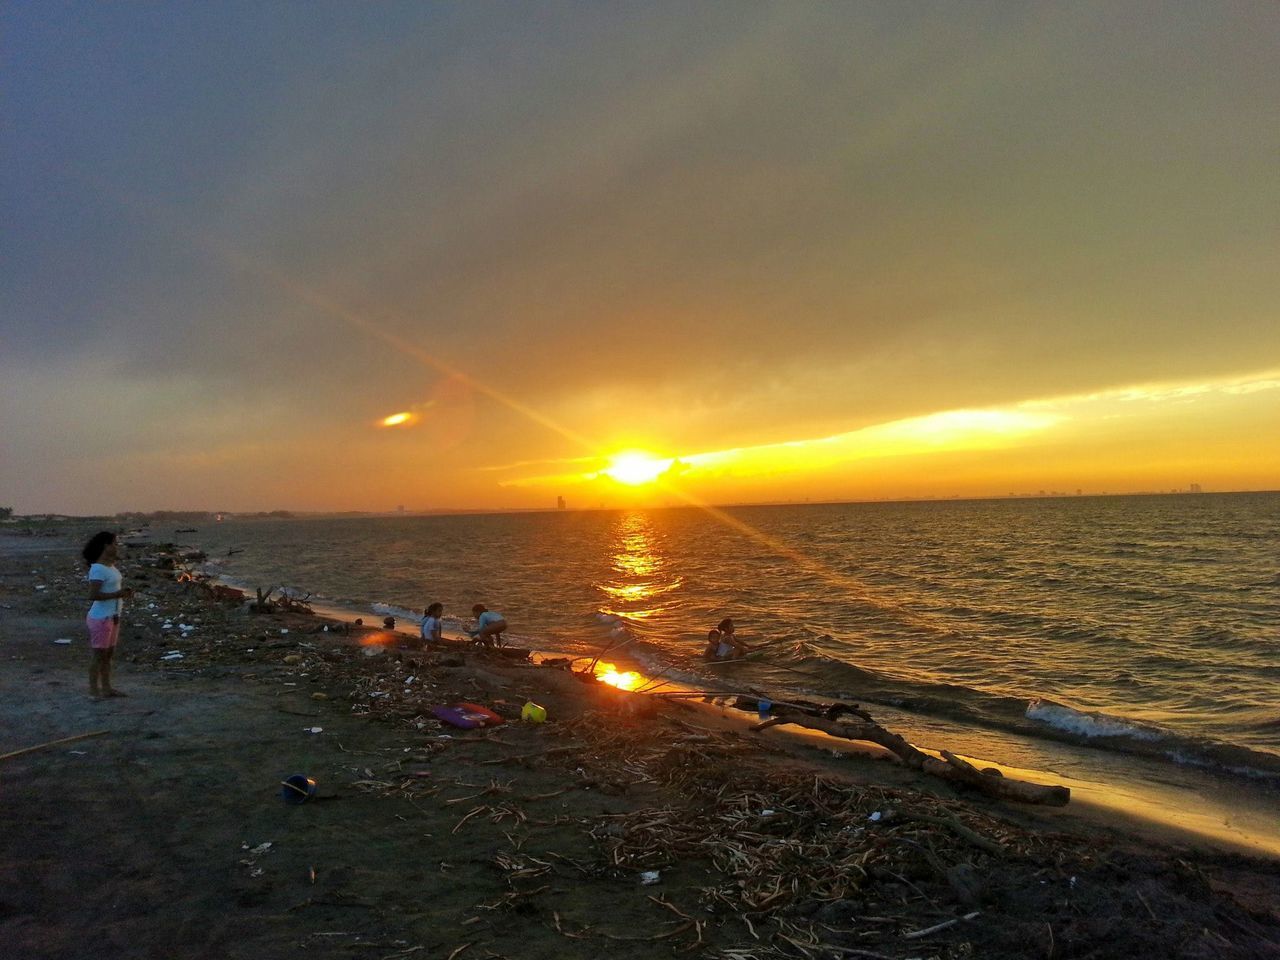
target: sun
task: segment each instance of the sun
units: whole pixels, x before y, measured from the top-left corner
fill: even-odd
[[[638,485],[651,482],[671,467],[673,459],[661,459],[645,453],[635,452],[628,452],[613,457],[609,466],[602,473],[621,483],[629,485]]]

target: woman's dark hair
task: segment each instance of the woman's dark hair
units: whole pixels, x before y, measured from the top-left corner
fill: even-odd
[[[108,531],[101,531],[93,536],[86,544],[81,552],[86,563],[91,565],[98,562],[106,546],[116,541],[116,534]]]
[[[732,618],[725,618],[718,625],[717,629],[723,632],[727,630],[732,631],[734,628],[734,624]]]
[[[424,610],[424,615],[428,617],[441,615],[443,612],[443,604],[440,602],[434,602]]]

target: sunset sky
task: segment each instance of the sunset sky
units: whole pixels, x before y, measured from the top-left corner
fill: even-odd
[[[637,502],[813,500],[1024,493],[1280,487],[1280,7],[1271,2],[1106,3],[310,3],[6,4],[0,16],[3,235],[0,245],[0,507],[81,513],[134,509],[347,510],[575,506]]]

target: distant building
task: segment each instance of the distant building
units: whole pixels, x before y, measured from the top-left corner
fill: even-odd
[[[398,513],[404,513],[405,511],[405,506],[403,505],[398,505],[396,509]]]
[[[557,509],[562,510],[566,509],[566,502],[563,496],[557,496]]]
[[[1189,487],[1189,492],[1193,494],[1199,494],[1203,492],[1200,483],[1191,483]]]

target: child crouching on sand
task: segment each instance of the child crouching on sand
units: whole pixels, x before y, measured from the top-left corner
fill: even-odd
[[[487,646],[502,646],[505,642],[502,635],[506,631],[508,626],[503,615],[495,611],[490,611],[482,604],[474,604],[472,614],[477,618],[475,627],[467,631],[472,638],[473,642]]]
[[[85,545],[82,555],[89,568],[86,578],[90,585],[89,596],[91,603],[86,619],[93,656],[89,673],[89,691],[92,698],[126,696],[123,692],[113,689],[111,682],[111,670],[113,655],[117,644],[123,599],[133,597],[132,588],[122,588],[122,575],[115,565],[118,557],[118,550],[115,533],[104,531],[93,536]]]

